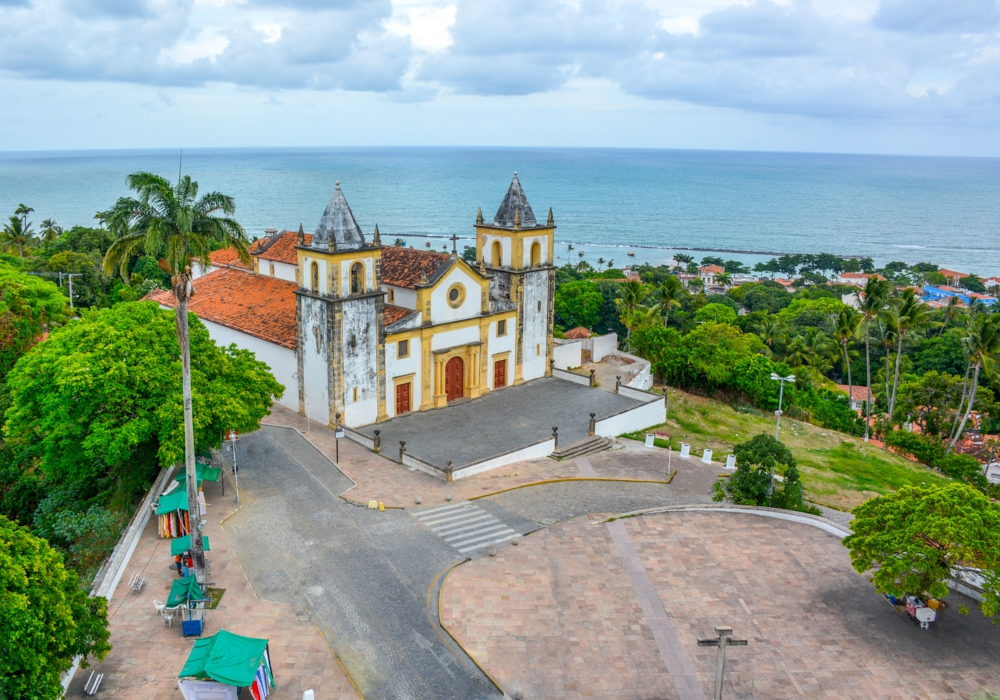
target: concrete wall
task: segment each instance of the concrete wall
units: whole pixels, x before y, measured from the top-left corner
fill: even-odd
[[[386,411],[390,417],[394,417],[396,408],[394,378],[412,374],[411,385],[411,409],[415,410],[419,409],[422,399],[422,365],[422,339],[418,337],[409,339],[409,356],[405,358],[397,358],[398,342],[388,342],[386,348]]]
[[[344,408],[343,422],[349,426],[360,426],[376,422],[378,415],[378,348],[379,336],[376,320],[376,300],[373,296],[343,301],[343,332],[340,340],[343,354]]]
[[[381,288],[388,293],[391,289],[393,293],[393,301],[390,302],[387,295],[386,302],[405,308],[416,310],[417,298],[417,294],[415,290],[396,286],[383,284]]]
[[[279,403],[295,411],[299,410],[298,381],[294,375],[298,371],[295,351],[287,348],[206,320],[201,319],[213,340],[221,346],[235,344],[240,348],[252,351],[257,359],[267,364],[276,380],[285,386],[285,391]]]
[[[478,325],[462,328],[436,333],[432,336],[432,351],[445,349],[480,341],[480,333]]]
[[[312,274],[311,269],[313,261],[317,263],[319,276],[319,288],[318,293],[324,295],[329,294],[329,279],[326,261],[322,259],[312,257],[308,254],[303,256],[300,286],[304,289],[312,291],[311,286]]]
[[[572,341],[554,345],[553,353],[554,367],[561,369],[567,369],[573,367],[580,367],[582,364],[582,353],[583,343],[580,341]]]
[[[525,381],[545,376],[547,368],[547,346],[549,331],[548,321],[549,293],[549,270],[534,271],[523,274],[523,314],[522,345],[523,351],[522,376]]]
[[[578,384],[589,386],[590,381],[588,376],[582,376],[557,368],[553,370],[553,376],[564,380],[571,381]]]
[[[516,358],[516,316],[512,314],[506,320],[507,331],[505,336],[497,337],[497,321],[493,321],[489,324],[488,341],[488,357],[482,358],[488,363],[487,370],[487,385],[491,390],[495,388],[494,383],[494,362],[501,355],[508,352],[507,359],[507,386],[511,385],[514,378],[514,365]]]
[[[534,243],[538,243],[541,250],[541,264],[550,264],[548,239],[547,235],[528,237],[523,239],[523,258],[522,265],[525,269],[531,267],[531,248]]]
[[[327,313],[326,305],[322,300],[299,295],[300,313],[301,358],[305,405],[309,417],[324,425],[330,425],[329,396],[328,353],[329,345]]]
[[[195,280],[218,269],[210,264],[203,268],[200,263],[194,263],[192,266],[192,279]]]
[[[259,259],[259,274],[266,276],[272,276],[283,280],[297,283],[298,281],[296,276],[297,266],[282,262],[263,259]],[[273,267],[273,275],[271,271]]]
[[[499,241],[502,249],[502,254],[501,267],[511,267],[512,254],[511,241],[509,237],[485,234],[483,237],[483,245],[482,254],[486,264],[492,266],[494,265],[493,256],[493,241]]]
[[[459,470],[453,471],[453,480],[475,475],[502,466],[523,460],[536,459],[548,456],[555,450],[555,442],[551,437],[541,442],[501,455],[496,456],[467,466]]]
[[[446,323],[471,318],[479,315],[482,307],[482,293],[480,284],[457,265],[448,272],[431,293],[431,323],[436,324]],[[465,297],[461,306],[454,308],[448,303],[448,292],[453,284],[461,284],[465,291]]]
[[[603,336],[595,336],[590,339],[591,345],[591,362],[598,362],[607,355],[616,351],[618,344],[617,333],[610,333]]]
[[[596,422],[595,433],[603,437],[612,437],[657,425],[664,424],[666,417],[665,399],[661,397],[644,405],[634,408]]]

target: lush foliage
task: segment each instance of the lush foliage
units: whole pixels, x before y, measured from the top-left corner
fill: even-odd
[[[818,512],[814,507],[804,505],[802,486],[795,458],[785,445],[766,434],[759,434],[750,440],[734,446],[733,453],[736,457],[736,470],[719,494],[724,494],[738,504],[765,506],[811,512]],[[783,481],[780,488],[772,487],[774,474],[783,472]]]
[[[66,297],[62,295],[57,286],[38,277],[25,274],[9,266],[0,264],[0,380],[8,373],[16,360],[36,343],[44,334],[64,324],[69,318],[69,310]]]
[[[587,280],[575,280],[559,286],[555,293],[554,302],[555,321],[565,329],[569,329],[581,326],[588,329],[594,327],[600,320],[604,297],[602,293],[595,283]]]
[[[860,573],[872,571],[872,582],[880,592],[901,596],[905,594],[926,594],[943,598],[949,592],[946,582],[954,566],[965,566],[980,569],[985,580],[986,598],[980,605],[984,615],[991,617],[1000,613],[1000,505],[991,502],[980,492],[964,484],[953,483],[942,487],[903,487],[897,493],[872,499],[854,509],[853,534],[842,541],[849,550],[853,566]]]
[[[60,675],[70,668],[74,657],[91,655],[101,660],[110,649],[107,625],[107,600],[101,597],[89,598],[82,588],[76,573],[65,568],[62,558],[46,541],[31,534],[28,529],[0,516],[0,649],[0,696],[13,699],[62,698]]]

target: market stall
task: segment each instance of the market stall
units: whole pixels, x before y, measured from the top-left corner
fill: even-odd
[[[158,526],[159,536],[163,538],[175,538],[190,534],[190,521],[188,513],[188,501],[186,489],[178,488],[171,492],[160,496],[156,511],[158,519]]]
[[[221,630],[213,636],[197,640],[184,666],[178,676],[180,689],[186,700],[196,700],[205,689],[206,682],[218,683],[216,697],[231,691],[232,695],[224,696],[236,698],[236,688],[248,688],[254,700],[265,700],[275,686],[269,655],[268,640],[248,637]]]
[[[166,606],[168,608],[179,607],[184,636],[200,636],[204,629],[206,609],[205,605],[210,602],[210,598],[205,595],[201,586],[194,575],[190,575],[173,582]]]
[[[171,555],[174,556],[183,555],[190,551],[190,535],[185,535],[171,541]],[[211,547],[208,535],[203,535],[202,540],[204,552],[210,551]]]
[[[199,461],[196,465],[197,485],[200,490],[204,481],[215,482],[219,480],[221,473],[221,468],[212,467]],[[174,481],[182,483],[186,483],[187,475],[186,467],[175,476]]]

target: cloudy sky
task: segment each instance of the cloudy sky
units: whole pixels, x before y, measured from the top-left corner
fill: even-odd
[[[0,0],[0,150],[161,147],[412,145],[605,146],[831,151],[1000,156],[1000,42],[997,0],[391,0]]]

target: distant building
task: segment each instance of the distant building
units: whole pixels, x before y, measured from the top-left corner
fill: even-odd
[[[862,301],[862,294],[858,292],[850,292],[850,293],[841,295],[841,300],[845,305],[855,309],[860,309]]]
[[[946,302],[952,297],[957,298],[964,302],[966,305],[970,305],[974,299],[981,301],[985,305],[990,306],[995,305],[998,300],[994,297],[977,293],[964,289],[951,286],[937,286],[928,284],[923,287],[922,296],[925,301],[932,302]]]
[[[939,269],[938,272],[947,278],[951,285],[957,285],[962,278],[969,277],[969,274],[947,269]]]
[[[706,288],[716,285],[716,278],[724,273],[725,269],[720,266],[712,264],[703,266],[698,269],[698,275],[704,284]]]
[[[1000,285],[1000,277],[989,277],[982,280],[986,288],[992,288]]]
[[[840,273],[838,281],[842,284],[846,284],[860,287],[864,287],[867,283],[868,279],[873,277],[884,282],[886,278],[876,273],[847,273]]]
[[[837,388],[850,396],[850,407],[852,410],[859,411],[864,409],[865,403],[869,396],[867,386],[862,386],[854,385],[850,387],[851,391],[848,391],[849,387],[845,384],[838,384]]]
[[[564,333],[564,338],[569,340],[586,339],[590,338],[593,334],[590,330],[581,326],[579,326]]]

